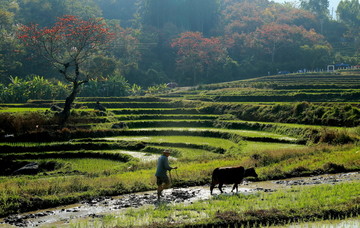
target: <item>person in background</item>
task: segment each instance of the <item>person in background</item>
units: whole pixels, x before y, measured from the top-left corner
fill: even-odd
[[[94,108],[96,110],[102,111],[106,111],[106,108],[102,105],[101,105],[99,101],[97,101]]]
[[[158,185],[157,192],[158,201],[162,195],[162,191],[170,186],[170,181],[168,176],[167,175],[167,171],[169,171],[173,169],[177,169],[177,167],[171,167],[169,164],[168,157],[169,157],[171,153],[169,149],[168,151],[167,149],[163,151],[163,153],[159,158],[157,164],[157,169],[155,174],[157,181],[157,187]]]

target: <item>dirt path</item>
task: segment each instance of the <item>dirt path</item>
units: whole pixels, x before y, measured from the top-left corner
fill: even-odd
[[[16,227],[63,226],[69,224],[71,220],[89,217],[101,217],[109,213],[119,212],[121,210],[125,210],[129,208],[137,208],[145,205],[154,204],[158,204],[155,191],[151,191],[124,195],[117,197],[104,197],[82,202],[78,204],[44,210],[9,216],[0,220],[0,227]],[[340,183],[346,181],[360,181],[360,172],[349,173],[308,177],[286,179],[274,181],[254,182],[245,182],[239,189],[239,194],[249,194],[260,191],[267,192],[272,192],[281,189],[288,188],[295,185],[307,185],[330,184]],[[198,200],[211,198],[209,190],[209,186],[195,186],[197,187],[178,188],[168,189],[164,191],[164,197],[161,201],[169,204],[184,203],[190,203]],[[225,194],[230,194],[231,186],[225,186]],[[219,194],[219,190],[214,188],[214,195]]]

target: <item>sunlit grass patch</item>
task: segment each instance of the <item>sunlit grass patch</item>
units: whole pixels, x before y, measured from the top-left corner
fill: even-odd
[[[263,167],[259,167],[260,172],[266,173],[268,178],[280,178],[288,175],[306,175],[306,173],[319,173],[343,172],[346,170],[359,170],[360,164],[360,147],[348,145],[349,146],[342,146],[334,147],[326,146],[310,147],[304,150],[298,150],[290,151],[292,150],[274,151],[267,151],[262,155],[258,155],[256,159],[252,154],[252,158],[263,163]]]
[[[134,115],[130,114],[128,115],[115,115],[114,117],[118,120],[152,120],[159,119],[157,120],[164,119],[162,120],[169,119],[215,119],[220,115],[208,114],[192,114],[187,115],[181,114],[150,114]]]
[[[232,133],[245,137],[262,137],[279,139],[283,139],[293,141],[297,140],[296,138],[288,136],[270,132],[259,131],[245,130],[228,129],[222,128],[192,127],[186,127],[188,128],[182,127],[173,127],[169,128],[165,127],[161,128],[155,128],[151,127],[149,128],[137,128],[129,129],[129,131],[135,130],[142,131],[150,131],[154,130],[163,131],[169,130],[184,131],[201,131],[206,131],[223,132]]]
[[[274,150],[293,149],[302,149],[309,148],[308,146],[304,145],[295,144],[277,143],[257,142],[243,141],[245,142],[241,142],[240,147],[242,152],[246,154],[250,153],[266,151],[267,150]]]
[[[0,103],[0,107],[2,108],[5,107],[9,107],[14,106],[14,107],[18,106],[22,106],[24,104],[22,103]]]
[[[278,165],[282,166],[285,171],[293,169],[297,167],[306,167],[311,170],[315,170],[315,169],[323,167],[326,163],[332,163],[340,165],[344,165],[345,168],[352,169],[358,169],[360,166],[360,148],[358,147],[356,148],[346,148],[330,153],[327,151],[321,151],[313,155],[305,155],[301,157],[284,161],[278,164]]]
[[[108,138],[106,139],[113,140],[127,140],[132,141],[136,140],[146,142],[160,142],[179,143],[196,144],[203,145],[207,145],[217,147],[221,147],[225,149],[229,149],[231,147],[237,146],[237,144],[228,140],[224,139],[207,137],[187,136],[150,136],[138,137],[120,136],[118,137],[114,137]]]
[[[301,124],[293,123],[284,123],[270,122],[254,121],[236,120],[223,120],[226,122],[244,123],[248,123],[257,124],[255,123],[264,124],[270,124],[275,125],[288,127],[293,128],[312,128],[319,129],[324,128],[324,126],[318,125]],[[327,128],[334,129],[338,129],[342,127],[327,126]],[[253,104],[255,103],[250,103]],[[289,104],[291,104],[290,102]]]
[[[72,159],[51,159],[51,160],[64,164],[62,169],[57,170],[57,172],[61,171],[65,172],[68,171],[72,171],[76,170],[83,173],[91,173],[95,174],[96,173],[110,175],[108,174],[113,174],[121,172],[123,172],[129,165],[123,162],[119,161],[115,161],[106,159],[84,158],[78,159],[80,158],[76,158]],[[37,161],[42,161],[40,160],[34,160]]]
[[[57,143],[47,142],[0,142],[0,146],[13,146],[30,147],[38,146],[53,145]]]
[[[346,217],[356,215],[356,205],[359,200],[360,190],[360,182],[352,182],[333,185],[311,186],[294,187],[290,189],[279,190],[271,193],[261,192],[249,194],[222,195],[213,197],[212,199],[195,202],[191,204],[177,204],[165,203],[153,206],[144,207],[139,209],[131,209],[126,211],[113,214],[113,227],[144,226],[157,223],[158,227],[169,227],[172,225],[181,224],[214,225],[227,224],[231,226],[238,225],[259,225],[282,224],[287,224],[292,221],[304,221],[318,219],[327,219],[332,216]],[[90,225],[91,221],[86,223]]]
[[[150,147],[158,149],[157,153],[151,152],[151,156],[155,155],[159,156],[164,149],[169,149],[172,151],[172,155],[169,160],[174,159],[175,156],[178,162],[184,163],[194,161],[204,161],[224,158],[224,154],[215,153],[211,151],[205,149],[187,148],[181,147],[159,146],[154,146],[156,145]]]
[[[21,112],[28,112],[45,111],[50,109],[48,108],[43,108],[35,107],[37,108],[33,107],[35,108],[27,107],[11,107],[9,108],[0,108],[0,112],[12,113]]]
[[[96,159],[90,159],[82,161],[78,160],[68,161],[68,169],[64,169],[64,174],[52,176],[44,176],[40,175],[34,176],[30,176],[8,177],[0,179],[0,196],[10,202],[16,201],[16,196],[28,196],[24,199],[30,199],[35,194],[42,199],[53,198],[53,202],[61,202],[69,195],[76,198],[84,194],[98,196],[98,195],[117,194],[150,190],[156,188],[155,179],[154,175],[156,166],[156,160],[145,163],[125,163],[122,167],[120,163],[104,161]],[[176,173],[176,186],[193,185],[202,185],[210,182],[212,172],[216,167],[241,165],[247,167],[251,167],[258,161],[263,161],[258,163],[257,172],[260,178],[264,180],[273,178],[276,175],[284,178],[286,173],[298,167],[301,162],[304,166],[305,170],[315,171],[323,167],[328,161],[349,167],[359,168],[356,162],[359,160],[356,153],[360,148],[356,146],[351,146],[341,149],[343,147],[326,146],[328,147],[314,148],[271,150],[258,151],[248,154],[229,155],[225,154],[213,159],[208,159],[208,154],[204,154],[204,160],[200,155],[199,159],[182,157],[171,161],[171,164],[179,167]],[[75,173],[66,174],[67,170],[74,170],[76,169],[81,170],[85,173],[73,174]],[[80,188],[71,187],[76,181],[81,183]],[[313,167],[311,161],[318,161],[317,166]],[[189,148],[189,153],[203,153],[200,151],[191,151]],[[323,159],[331,156],[330,160]],[[5,213],[11,209],[4,209]],[[337,163],[342,160],[344,163]],[[259,154],[256,156],[251,156],[254,154]],[[265,157],[261,157],[264,153]]]
[[[188,161],[192,161],[196,160],[203,161],[223,158],[223,155],[211,152],[206,150],[189,148],[175,148],[178,150],[182,153],[183,156],[179,159],[179,161],[184,162]]]

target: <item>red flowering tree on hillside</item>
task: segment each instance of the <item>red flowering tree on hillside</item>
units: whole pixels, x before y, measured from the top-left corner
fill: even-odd
[[[177,50],[177,61],[176,59],[177,69],[184,74],[192,74],[194,86],[198,81],[197,75],[204,72],[209,72],[210,68],[215,67],[219,63],[223,62],[226,56],[226,50],[219,39],[214,37],[210,38],[204,38],[200,32],[185,32],[181,34],[180,33],[180,37],[172,40],[171,47],[176,48]]]
[[[66,80],[72,83],[72,92],[66,99],[63,111],[60,114],[60,123],[64,124],[70,115],[71,106],[75,99],[79,91],[81,85],[87,82],[94,76],[86,72],[86,64],[92,55],[104,49],[106,45],[112,38],[112,34],[106,26],[102,19],[95,19],[83,20],[75,16],[67,15],[57,19],[59,20],[51,27],[39,28],[36,24],[25,25],[20,28],[18,37],[28,46],[33,49],[39,54],[49,61],[52,65],[56,67]]]
[[[256,47],[261,49],[265,54],[269,55],[272,63],[274,63],[277,56],[282,56],[288,60],[290,60],[289,54],[294,53],[292,54],[298,53],[301,47],[306,44],[310,45],[323,44],[327,43],[323,40],[323,36],[317,33],[313,30],[307,30],[302,27],[283,24],[270,23],[265,25],[258,29],[253,33],[248,36],[248,42],[247,42],[250,47]],[[279,60],[284,61],[285,59]]]

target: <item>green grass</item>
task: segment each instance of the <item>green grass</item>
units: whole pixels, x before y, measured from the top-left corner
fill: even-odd
[[[97,159],[87,159],[83,161],[79,159],[66,161],[68,169],[63,168],[69,171],[79,169],[88,173],[86,175],[70,174],[47,176],[40,175],[36,176],[10,177],[1,178],[0,185],[0,201],[5,204],[0,210],[0,214],[12,213],[27,208],[17,198],[24,195],[22,202],[29,202],[32,197],[37,197],[46,201],[50,200],[53,206],[71,198],[75,203],[78,199],[103,195],[113,195],[141,191],[152,190],[156,188],[154,176],[156,161],[145,163],[131,163],[130,170],[114,161],[105,161]],[[203,151],[187,150],[188,155],[172,161],[172,165],[179,167],[176,183],[179,186],[193,184],[199,185],[209,183],[212,170],[216,167],[240,165],[247,167],[257,165],[257,171],[262,180],[277,177],[284,177],[294,169],[303,165],[307,174],[324,168],[324,164],[329,162],[343,166],[348,169],[359,169],[360,165],[355,162],[360,160],[359,146],[351,145],[344,147],[308,147],[302,146],[288,149],[288,145],[274,144],[262,144],[255,148],[255,143],[243,144],[242,150],[230,152],[216,157],[207,156]],[[246,148],[252,148],[253,150],[246,151]]]
[[[270,124],[275,125],[288,127],[293,128],[312,128],[319,129],[324,128],[324,126],[316,125],[297,124],[291,123],[279,123],[269,122],[253,121],[235,120],[226,120],[224,122],[244,123],[248,123],[257,124],[255,123],[264,124]],[[342,127],[335,127],[327,126],[327,128],[334,129],[338,129]]]
[[[228,149],[232,147],[236,147],[238,145],[228,140],[218,138],[204,137],[190,136],[192,137],[186,136],[152,136],[134,137],[124,136],[120,136],[118,137],[113,137],[107,138],[105,139],[112,140],[122,140],[150,142],[156,142],[183,143],[190,144],[207,145],[215,147],[221,147],[225,149]]]
[[[271,193],[261,192],[247,195],[241,194],[216,196],[211,199],[192,203],[191,205],[185,204],[176,204],[178,205],[165,204],[158,206],[149,206],[146,208],[128,210],[114,215],[112,222],[108,227],[120,227],[143,226],[157,223],[159,227],[171,227],[171,225],[184,225],[188,224],[207,225],[214,225],[227,224],[231,226],[251,224],[256,226],[255,224],[261,225],[277,224],[283,222],[287,223],[295,220],[302,221],[306,221],[310,219],[321,219],[335,216],[336,211],[344,211],[346,212],[338,215],[339,217],[350,216],[352,211],[359,213],[357,202],[359,201],[360,189],[360,182],[355,182],[351,183],[344,183],[333,185],[294,187],[290,189],[286,189]],[[90,225],[90,220],[85,224]]]
[[[158,114],[145,114],[141,115],[115,115],[114,117],[118,119],[119,120],[141,120],[152,119],[150,120],[159,119],[187,119],[185,118],[194,119],[215,119],[220,116],[219,115],[203,114],[192,115],[188,115],[184,116],[183,114],[162,114],[164,115]]]
[[[88,158],[84,158],[62,159],[57,158],[55,159],[37,159],[32,161],[36,162],[47,161],[55,161],[62,164],[62,168],[55,171],[58,172],[65,172],[72,171],[76,170],[82,173],[93,174],[102,174],[107,175],[120,173],[127,169],[127,167],[130,165],[127,163],[105,159]]]
[[[270,132],[261,131],[241,130],[232,129],[216,128],[208,128],[192,127],[188,128],[182,127],[174,127],[168,128],[170,127],[158,128],[154,128],[150,127],[152,128],[133,128],[129,129],[129,131],[133,130],[146,131],[150,131],[155,130],[159,131],[164,130],[164,131],[168,130],[185,131],[206,131],[221,132],[225,132],[237,134],[237,135],[247,137],[262,137],[278,139],[282,139],[286,140],[293,141],[297,140],[297,138]]]
[[[15,106],[21,106],[25,104],[22,103],[0,103],[0,108],[4,107]]]
[[[186,148],[173,148],[179,151],[183,155],[178,159],[180,163],[181,162],[199,161],[199,162],[207,160],[212,160],[219,159],[223,158],[223,155],[217,153],[213,153],[209,151],[200,149]],[[168,147],[163,147],[166,148]]]
[[[277,170],[281,169],[285,172],[288,172],[297,168],[302,167],[311,170],[315,170],[329,163],[342,164],[346,165],[346,169],[351,169],[355,170],[360,168],[360,147],[352,148],[344,147],[340,147],[337,151],[331,152],[326,148],[315,150],[309,153],[305,153],[304,155],[297,157],[289,158],[288,160],[280,161],[269,166],[264,169]],[[271,154],[271,151],[267,152]]]
[[[103,137],[102,131],[110,128],[113,123],[126,120],[143,123],[152,122],[158,125],[162,122],[187,122],[187,127],[144,127],[118,132],[125,135],[120,137],[107,137],[113,140],[142,141],[149,143],[145,152],[155,156],[164,148],[174,149],[179,156],[171,160],[171,164],[178,167],[175,186],[201,185],[209,183],[213,169],[222,166],[236,166],[255,167],[261,180],[299,176],[328,172],[340,172],[329,168],[333,166],[343,167],[347,171],[360,170],[360,146],[355,143],[344,146],[298,145],[293,142],[300,138],[303,130],[322,130],[325,126],[232,120],[241,109],[230,112],[232,105],[244,104],[250,106],[268,107],[286,104],[293,105],[289,102],[235,102],[217,102],[221,95],[232,95],[266,96],[275,95],[284,96],[301,93],[313,96],[324,94],[356,92],[352,87],[353,79],[358,82],[360,77],[328,76],[309,76],[301,84],[298,79],[303,79],[303,75],[291,75],[266,78],[205,86],[216,90],[202,90],[185,92],[178,98],[200,99],[196,101],[184,101],[165,104],[166,107],[174,104],[177,108],[160,108],[162,104],[158,98],[143,97],[144,101],[154,100],[150,102],[135,102],[128,98],[103,98],[102,103],[107,102],[108,117],[97,116],[92,108],[75,109],[93,114],[83,116],[84,112],[78,112],[69,128],[77,126],[77,121],[84,119],[89,122],[80,122],[92,126],[99,131],[96,137]],[[352,201],[359,202],[354,196],[359,194],[359,183],[345,183],[341,185],[297,188],[271,193],[259,193],[251,195],[220,196],[207,201],[197,202],[191,205],[163,205],[141,209],[129,210],[116,219],[109,216],[97,221],[99,226],[125,226],[150,224],[156,222],[166,226],[167,222],[211,224],[238,222],[253,222],[266,218],[273,219],[279,216],[285,223],[297,216],[301,221],[306,220],[307,216],[319,216],[319,219],[326,219],[326,211],[345,211]],[[76,202],[80,200],[106,195],[115,195],[156,189],[154,174],[157,160],[144,161],[136,159],[125,163],[115,160],[84,157],[82,158],[52,158],[46,159],[37,157],[35,161],[47,161],[54,160],[61,164],[61,168],[50,172],[46,175],[0,177],[0,216],[40,208],[35,202],[41,202],[46,207]],[[257,142],[239,140],[237,136],[221,134],[196,134],[199,136],[174,136],[170,135],[156,136],[157,132],[166,132],[182,135],[180,131],[193,132],[220,132],[233,134],[251,139],[260,138]],[[24,112],[49,110],[50,108],[26,107],[21,104],[10,104],[5,107],[0,108],[0,112]],[[209,150],[175,146],[175,143],[187,143],[191,145],[208,145],[214,147],[221,147],[227,150],[224,154],[214,153]],[[38,143],[22,143],[0,143],[1,147],[7,145],[34,148],[38,146],[56,145],[77,144],[76,142]],[[81,152],[106,153],[118,153],[121,149],[86,149],[78,148]],[[359,128],[344,128],[340,126],[326,128],[347,131],[353,134],[358,134]],[[270,139],[283,140],[289,143],[264,143],[260,139]],[[88,99],[90,102],[76,102],[90,107],[96,99],[80,98],[80,101]],[[31,154],[50,155],[58,153],[49,151],[36,151]],[[358,108],[358,103],[332,103],[333,106],[350,104]],[[197,122],[203,126],[216,126],[220,128],[192,127]],[[323,89],[319,90],[313,86],[320,79],[325,80],[319,84]],[[47,101],[40,101],[33,105],[47,106]],[[220,135],[225,138],[200,137],[200,136]],[[107,118],[107,123],[98,124],[99,119]],[[90,142],[91,146],[98,146],[101,142]],[[24,155],[26,160],[27,153],[11,153],[15,155]],[[169,146],[162,146],[162,142],[174,144]],[[68,153],[78,153],[68,147]],[[225,127],[235,127],[240,129],[225,129]],[[134,136],[124,136],[128,134],[138,134]],[[246,129],[265,129],[260,131]],[[176,101],[169,98],[166,102]],[[135,108],[120,108],[130,106]]]
[[[27,108],[21,107],[14,108],[12,107],[10,108],[0,108],[0,113],[11,113],[24,112],[28,112],[45,111],[50,109],[48,108],[42,108],[36,107],[32,108],[26,107]]]
[[[256,142],[252,142],[246,141],[240,143],[241,152],[250,154],[253,153],[259,152],[260,153],[264,151],[273,150],[278,150],[297,149],[304,149],[309,147],[305,145],[292,144],[276,143]]]
[[[299,223],[299,222],[290,223],[285,226],[281,225],[277,226],[271,226],[271,228],[285,228],[290,226],[293,228],[310,228],[308,227],[317,228],[327,228],[325,227],[332,228],[341,228],[339,227],[348,228],[353,228],[360,227],[360,216],[352,218],[353,217],[342,219],[344,220],[339,219],[327,220],[312,222]]]
[[[194,108],[180,108],[182,107],[176,108],[154,108],[148,107],[150,108],[109,108],[106,110],[111,111],[112,111],[116,113],[117,110],[118,112],[125,111],[133,111],[135,113],[143,111],[145,112],[146,115],[146,111],[167,111],[188,110],[192,111],[193,110],[197,110]]]

